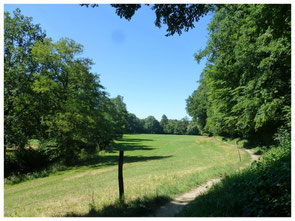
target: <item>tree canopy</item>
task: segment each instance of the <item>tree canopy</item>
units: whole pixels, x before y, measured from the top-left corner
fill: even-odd
[[[180,120],[172,119],[168,119],[168,117],[164,114],[162,117],[160,123],[154,116],[150,116],[144,119],[141,119],[137,118],[135,114],[129,113],[128,114],[128,123],[126,133],[138,133],[161,134],[166,134],[189,135],[198,135],[200,134],[198,129],[197,126],[196,122],[194,122],[185,117]]]
[[[195,57],[198,62],[203,58],[207,57],[207,64],[202,77],[199,88],[187,99],[187,111],[198,123],[200,130],[217,135],[237,136],[246,138],[255,137],[264,140],[271,140],[278,128],[290,121],[291,99],[291,9],[290,5],[264,5],[227,5],[216,11],[209,27],[210,34],[208,43],[206,48],[196,53]]]
[[[38,109],[35,111],[31,104],[36,102],[37,96],[34,96],[33,91],[31,87],[33,75],[38,69],[38,64],[33,59],[31,55],[32,49],[35,44],[44,40],[46,35],[39,25],[32,24],[32,18],[24,17],[19,10],[15,10],[12,17],[9,13],[5,12],[4,17],[4,130],[5,128],[4,137],[5,143],[11,145],[23,146],[27,143],[27,138],[38,132],[40,127],[36,123],[35,119],[39,114]]]
[[[64,38],[56,42],[46,36],[40,26],[32,23],[32,18],[25,17],[18,8],[11,17],[10,13],[5,12],[4,35],[4,103],[5,147],[12,146],[21,149],[28,144],[28,139],[37,139],[45,143],[51,140],[58,155],[67,160],[72,160],[82,148],[86,148],[98,146],[103,149],[110,144],[113,139],[120,138],[125,131],[127,120],[127,112],[126,107],[121,96],[111,99],[100,83],[98,75],[90,71],[93,62],[89,59],[80,56],[83,51],[83,46],[70,39]]]
[[[176,33],[181,35],[183,31],[187,31],[186,32],[195,27],[195,23],[200,20],[199,19],[215,9],[217,6],[210,4],[154,4],[152,5],[148,4],[144,4],[149,7],[151,10],[155,11],[156,17],[155,23],[156,27],[160,28],[164,25],[167,25],[166,33],[167,32],[166,36],[171,36]],[[116,8],[116,14],[122,18],[129,20],[133,17],[137,10],[143,6],[140,4],[111,4],[112,7]],[[81,6],[92,7],[92,8],[99,7],[99,4],[81,4]]]

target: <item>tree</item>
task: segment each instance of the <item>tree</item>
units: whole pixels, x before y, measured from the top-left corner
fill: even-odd
[[[144,122],[144,126],[145,132],[153,134],[157,134],[162,133],[162,128],[160,124],[153,116],[150,116],[146,118]]]
[[[128,112],[127,122],[128,122],[126,130],[126,133],[143,133],[144,131],[143,126],[143,122],[138,118],[137,118],[135,114],[129,113]]]
[[[200,133],[198,129],[198,128],[197,124],[193,121],[189,122],[189,123],[187,127],[186,134],[191,135],[199,135]]]
[[[204,81],[208,88],[207,119],[205,128],[214,134],[233,136],[238,136],[246,138],[255,138],[265,141],[263,142],[271,141],[274,134],[280,126],[287,123],[286,121],[291,105],[290,98],[291,90],[291,5],[262,5],[227,5],[216,11],[213,19],[209,27],[210,35],[207,47],[195,55],[198,61],[206,56],[208,60],[207,65],[204,71]]]
[[[33,48],[32,53],[34,60],[38,63],[39,67],[38,73],[33,74],[34,78],[31,86],[36,95],[38,95],[38,101],[34,108],[39,108],[40,118],[39,123],[44,129],[39,139],[55,139],[61,155],[66,159],[72,159],[81,148],[87,146],[95,146],[102,142],[105,138],[104,136],[109,129],[110,125],[107,121],[109,121],[106,115],[108,111],[107,106],[111,101],[107,98],[102,86],[99,83],[98,77],[90,72],[90,68],[92,61],[86,58],[75,58],[83,51],[82,46],[69,39],[62,39],[54,44],[51,39],[46,39],[42,42],[38,42]],[[112,113],[115,113],[112,109]]]
[[[170,36],[176,33],[180,35],[182,34],[182,31],[187,31],[195,27],[194,24],[196,22],[202,17],[210,12],[215,10],[218,6],[206,4],[155,4],[151,6],[151,10],[155,11],[156,17],[155,24],[159,29],[163,24],[167,26],[166,32],[167,32],[166,36]],[[116,14],[122,18],[129,20],[132,18],[136,11],[143,6],[140,4],[111,4],[112,7],[116,8]],[[94,8],[99,6],[99,4],[81,4],[81,6],[91,7]],[[146,6],[150,6],[148,3]]]
[[[176,121],[174,128],[173,134],[181,135],[186,133],[186,129],[182,123],[181,121]]]
[[[183,135],[186,134],[187,127],[189,123],[188,119],[187,118],[183,118],[183,119],[179,121],[180,120],[175,120],[174,129],[173,134]]]
[[[128,114],[127,110],[126,105],[123,101],[123,97],[119,95],[118,96],[112,99],[111,100],[111,101],[113,105],[110,111],[113,123],[114,123],[115,137],[117,138],[121,138],[123,134],[126,130],[128,122],[127,123]]]
[[[168,122],[168,119],[166,115],[165,114],[163,115],[162,116],[160,123],[163,128]]]
[[[32,103],[36,102],[37,97],[33,93],[31,86],[33,74],[38,68],[38,64],[33,61],[31,52],[34,45],[38,42],[43,41],[46,35],[45,34],[39,25],[34,25],[32,22],[32,18],[23,16],[20,10],[16,9],[13,13],[13,17],[7,12],[4,13],[4,144],[4,158],[6,155],[6,146],[24,147],[28,139],[38,132],[40,128],[36,120],[39,117],[38,110],[34,110],[31,106]]]
[[[197,125],[199,130],[202,134],[206,134],[207,132],[205,128],[207,121],[207,110],[209,105],[208,96],[208,88],[205,81],[202,78],[199,82],[200,84],[199,86],[187,100],[186,98],[186,109],[189,115],[193,118]]]
[[[169,119],[167,124],[164,129],[164,133],[169,134],[174,134],[174,131],[176,126],[175,126],[177,122],[177,120],[175,120]]]
[[[99,77],[90,71],[93,62],[89,59],[79,56],[83,51],[83,46],[70,39],[65,38],[55,42],[45,36],[39,25],[33,25],[30,18],[21,15],[20,10],[16,10],[12,18],[9,13],[5,13],[5,33],[4,37],[5,45],[5,55],[4,98],[5,150],[7,145],[23,148],[31,138],[40,139],[42,147],[56,150],[58,156],[66,162],[73,161],[81,149],[94,149],[98,146],[103,149],[110,144],[112,140],[122,137],[127,124],[127,111],[122,96],[110,99],[99,81]],[[46,145],[51,142],[50,146]]]

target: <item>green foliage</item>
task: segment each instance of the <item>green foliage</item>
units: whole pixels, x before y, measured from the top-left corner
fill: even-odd
[[[6,159],[5,164],[5,172],[3,176],[8,177],[14,174],[24,174],[33,171],[39,171],[43,169],[48,166],[48,165],[54,161],[53,158],[54,154],[43,148],[34,149],[30,148],[27,149],[23,148],[21,149],[17,149],[14,153],[9,155]]]
[[[36,97],[33,92],[31,87],[33,74],[39,66],[33,61],[31,51],[35,44],[44,40],[45,34],[39,25],[32,24],[32,18],[26,17],[22,15],[20,10],[18,9],[14,11],[12,16],[7,12],[4,13],[4,90],[4,134],[5,147],[10,146],[24,147],[27,142],[34,134],[38,132],[40,128],[36,120],[39,116],[38,109],[34,110],[31,106],[32,103],[36,102]]]
[[[279,144],[279,145],[287,147],[290,147],[291,149],[291,130],[289,129],[287,129],[283,127],[279,128],[277,133],[276,133],[274,138]]]
[[[17,160],[15,167],[25,171],[31,171],[57,160],[67,163],[75,162],[82,148],[92,150],[99,146],[103,150],[115,139],[122,137],[127,124],[127,111],[122,97],[110,99],[100,83],[98,75],[90,72],[93,62],[89,59],[80,56],[83,51],[83,46],[70,39],[64,38],[56,42],[45,36],[39,25],[32,24],[32,18],[25,17],[17,8],[12,18],[9,13],[5,11],[4,60],[4,93],[5,157],[7,147],[14,147],[19,150],[15,152]],[[29,139],[39,139],[42,143],[41,147],[36,150],[25,150]],[[54,141],[55,145],[49,143]]]
[[[112,117],[115,124],[114,128],[117,130],[116,133],[116,138],[121,138],[126,130],[126,129],[128,122],[127,123],[128,114],[127,110],[126,105],[123,101],[123,97],[122,96],[118,96],[115,98],[111,99],[112,102],[114,106],[113,105],[113,110],[109,113],[112,113]]]
[[[166,134],[173,134],[184,135],[186,134],[191,135],[195,135],[199,134],[198,130],[194,122],[187,120],[189,119],[185,117],[184,119],[178,120],[168,119],[167,123],[165,124],[163,128],[163,132]]]
[[[160,134],[171,134],[184,135],[186,134],[191,135],[195,135],[199,134],[198,128],[194,122],[188,121],[190,120],[186,117],[180,120],[178,120],[168,119],[166,115],[163,115],[161,121],[159,122],[152,116],[147,117],[147,118],[142,120],[136,117],[136,115],[132,114],[129,113],[128,116],[127,133],[139,133]]]
[[[168,119],[166,115],[165,114],[163,115],[162,116],[160,123],[160,124],[164,130],[165,127],[168,123]]]
[[[290,159],[291,139],[291,59],[291,5],[261,5],[225,5],[218,8],[209,27],[210,35],[207,47],[195,55],[197,62],[206,56],[208,60],[199,87],[187,100],[187,111],[197,123],[202,133],[206,133],[230,137],[239,137],[249,141],[246,145],[273,143],[274,139],[280,147],[274,147],[270,149],[265,147],[255,148],[264,154],[262,162],[253,163],[250,168],[234,175],[229,176],[206,194],[200,197],[183,211],[179,216],[212,216],[217,217],[230,216],[291,216],[291,163]]]
[[[146,133],[157,134],[162,133],[162,128],[160,124],[153,116],[151,116],[147,117],[144,121],[144,129]]]
[[[286,109],[291,107],[291,67],[290,63],[291,49],[291,9],[290,5],[225,5],[217,10],[209,27],[210,35],[207,47],[195,55],[196,60],[200,61],[203,57],[207,56],[208,62],[198,89],[187,101],[187,111],[199,124],[199,128],[215,135],[234,136],[250,139],[258,139],[264,142],[272,142],[273,136],[279,127],[288,122]]]
[[[82,52],[82,46],[69,39],[62,39],[56,43],[52,43],[51,39],[47,39],[43,42],[38,42],[32,51],[35,61],[39,63],[39,72],[34,74],[34,80],[32,86],[33,91],[37,94],[39,99],[38,103],[41,115],[40,122],[44,129],[45,137],[54,137],[61,155],[65,161],[74,160],[81,147],[88,146],[98,145],[103,138],[104,129],[110,131],[107,121],[111,121],[104,116],[108,113],[117,113],[115,104],[107,110],[108,106],[112,105],[102,90],[103,88],[99,83],[98,77],[89,71],[92,62],[88,59],[80,58],[74,58]],[[115,131],[109,139],[113,139],[119,131]],[[111,119],[115,121],[114,127],[119,125],[118,119]]]
[[[181,35],[184,30],[186,32],[195,27],[195,23],[202,17],[210,12],[215,10],[216,6],[207,4],[153,4],[150,8],[155,11],[156,17],[155,24],[159,29],[163,25],[167,25],[166,33],[167,32],[166,36],[170,36],[176,33]],[[140,4],[111,4],[112,7],[116,8],[116,13],[120,18],[124,18],[130,21],[136,11],[143,6]],[[91,7],[94,8],[99,6],[99,4],[81,4],[81,6]],[[147,3],[146,6],[150,6]]]
[[[206,134],[206,130],[205,128],[207,121],[207,107],[208,105],[209,107],[207,91],[208,93],[208,88],[205,81],[201,80],[200,79],[200,84],[197,90],[196,89],[190,97],[186,100],[186,109],[188,113],[196,122],[198,126],[198,128],[202,134]]]
[[[137,118],[138,117],[134,114],[130,113],[128,113],[127,122],[128,122],[127,124],[126,133],[142,133],[144,132],[144,128],[143,127],[144,123],[141,119]]]
[[[187,125],[188,127],[189,122],[187,118],[183,118],[182,120],[178,121],[176,121],[174,128],[174,134],[179,134],[177,135],[186,134],[187,130]]]
[[[64,165],[59,163],[56,163],[49,166],[47,164],[47,167],[42,169],[39,169],[35,171],[23,174],[21,173],[15,173],[5,178],[4,179],[4,183],[10,185],[20,183],[25,181],[43,177],[46,177],[52,174],[54,174],[58,172],[59,171],[63,171],[67,169],[68,168]]]
[[[288,107],[284,109],[287,123],[279,128],[277,132],[274,136],[274,140],[277,141],[278,145],[285,147],[291,148],[291,107]]]
[[[200,135],[200,134],[197,124],[195,122],[191,121],[187,126],[186,134],[191,135]]]
[[[128,116],[127,133],[144,133],[159,134],[164,133],[164,134],[191,135],[196,135],[200,134],[198,129],[196,123],[191,121],[186,117],[180,120],[178,120],[168,119],[166,115],[163,115],[160,122],[157,121],[153,116],[149,116],[148,118],[142,120],[136,117],[136,115],[132,114],[129,113]]]

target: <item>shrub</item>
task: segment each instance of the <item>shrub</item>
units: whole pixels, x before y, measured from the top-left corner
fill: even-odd
[[[18,169],[19,167],[19,172],[27,172],[40,169],[46,167],[48,164],[48,159],[44,152],[37,149],[36,150],[29,148],[30,149],[26,149],[22,148],[24,149],[18,149],[15,153],[16,162]]]
[[[197,124],[193,122],[190,122],[187,127],[187,129],[186,133],[189,135],[199,135],[200,133],[198,129]]]
[[[7,155],[5,160],[4,167],[4,177],[13,176],[20,176],[21,174],[30,173],[42,170],[58,160],[59,154],[55,146],[54,145],[54,141],[44,141],[40,142],[40,146],[36,149],[28,148],[20,148],[16,149],[13,153]]]
[[[42,170],[38,171],[30,172],[25,174],[15,173],[4,179],[5,184],[15,184],[28,180],[47,176],[58,171],[61,171],[66,169],[67,168],[63,165],[59,163],[56,163]]]

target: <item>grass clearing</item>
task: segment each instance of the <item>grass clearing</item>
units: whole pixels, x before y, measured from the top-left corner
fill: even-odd
[[[27,217],[38,216],[145,216],[160,204],[164,203],[181,193],[188,191],[212,178],[229,174],[250,162],[250,156],[244,150],[240,150],[242,159],[240,163],[236,148],[212,138],[198,136],[137,134],[138,135],[124,135],[123,139],[117,142],[113,150],[109,152],[102,152],[76,166],[64,171],[60,171],[47,177],[27,181],[13,185],[5,185],[4,192],[4,213],[5,217],[16,216]],[[123,168],[125,193],[125,204],[117,203],[118,195],[117,164],[119,150],[124,150],[124,164]]]

